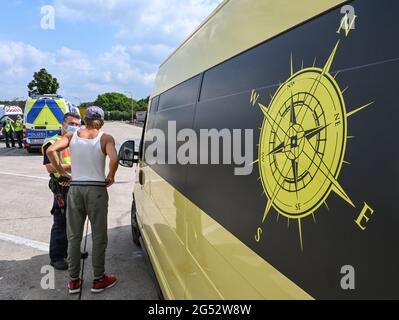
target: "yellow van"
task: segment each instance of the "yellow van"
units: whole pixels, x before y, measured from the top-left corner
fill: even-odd
[[[140,147],[133,141],[126,142],[120,149],[121,165],[131,167],[137,162],[138,180],[134,188],[132,212],[133,236],[147,251],[165,299],[322,299],[399,298],[399,258],[397,253],[399,219],[394,201],[399,195],[399,153],[396,147],[398,109],[396,95],[396,74],[399,70],[399,44],[397,39],[399,3],[391,1],[292,0],[226,0],[216,10],[161,66],[158,72]],[[205,130],[218,132],[220,139],[214,146],[207,145],[201,135]],[[237,161],[236,148],[253,159],[250,163]],[[164,149],[152,146],[157,142],[166,144]]]

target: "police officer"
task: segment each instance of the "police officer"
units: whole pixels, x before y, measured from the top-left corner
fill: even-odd
[[[66,200],[69,189],[69,183],[64,181],[51,164],[46,154],[46,150],[52,145],[59,140],[67,133],[76,131],[79,127],[80,123],[80,115],[72,113],[66,113],[62,124],[61,135],[57,135],[46,140],[43,145],[42,150],[44,157],[44,164],[50,176],[49,186],[54,195],[53,207],[51,211],[54,220],[51,232],[50,247],[50,252],[49,252],[51,264],[56,270],[68,270],[68,265],[66,261],[68,244],[66,230]],[[68,148],[60,153],[61,164],[66,171],[70,173],[71,171],[71,160]]]
[[[22,149],[23,147],[22,140],[23,142],[23,121],[21,116],[19,114],[15,123],[15,132],[19,147],[19,149]]]
[[[13,148],[15,148],[15,144],[14,135],[15,130],[12,119],[8,118],[6,121],[4,128],[4,132],[6,141],[6,147],[9,148],[10,148],[10,141],[11,139],[11,144]]]

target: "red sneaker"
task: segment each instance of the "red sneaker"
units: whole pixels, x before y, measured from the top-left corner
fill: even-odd
[[[70,280],[68,283],[69,294],[75,294],[80,293],[81,289],[81,280],[79,279],[75,280]]]
[[[111,288],[116,285],[117,281],[117,278],[113,276],[110,276],[106,274],[104,274],[104,276],[102,279],[93,281],[93,285],[91,291],[93,293],[100,293],[104,291],[106,289]]]

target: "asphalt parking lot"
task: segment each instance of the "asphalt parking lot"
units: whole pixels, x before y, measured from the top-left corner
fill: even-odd
[[[66,289],[67,272],[55,271],[55,289],[42,289],[43,277],[47,274],[43,268],[49,264],[48,251],[49,236],[52,224],[52,217],[50,213],[52,202],[52,195],[48,187],[48,176],[42,164],[42,155],[29,155],[25,150],[11,149],[5,149],[5,143],[0,141],[0,300],[31,299],[51,300],[78,299],[78,296],[69,296]],[[82,300],[104,300],[108,299],[125,300],[142,300],[157,299],[157,292],[152,277],[150,269],[146,263],[142,250],[134,245],[131,238],[130,225],[130,216],[131,198],[134,176],[132,169],[120,168],[117,174],[116,184],[109,189],[110,200],[109,209],[109,242],[106,260],[106,268],[108,272],[117,276],[119,281],[115,287],[99,295],[90,294],[92,276],[91,259],[86,260]],[[107,123],[103,131],[113,134],[118,144],[132,138],[141,138],[141,128],[122,123]],[[89,230],[88,251],[91,255],[91,239]]]

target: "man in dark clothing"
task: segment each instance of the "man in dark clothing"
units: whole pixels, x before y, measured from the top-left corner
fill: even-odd
[[[53,167],[45,152],[49,147],[62,138],[66,133],[75,131],[79,128],[80,120],[80,116],[72,113],[67,113],[64,117],[62,125],[61,135],[57,135],[46,140],[43,145],[42,149],[44,157],[43,163],[50,174],[49,188],[54,193],[54,198],[53,207],[51,211],[54,220],[51,232],[50,247],[50,251],[49,253],[52,266],[59,270],[68,270],[68,265],[66,261],[68,245],[66,230],[66,200],[69,189],[69,183],[62,178]],[[60,157],[62,161],[62,165],[65,170],[70,173],[71,169],[71,161],[69,152],[69,148],[60,153]]]
[[[18,141],[19,149],[22,149],[23,147],[23,120],[21,116],[19,114],[15,123],[15,133],[17,141]]]
[[[12,148],[15,148],[15,144],[14,135],[15,130],[12,119],[8,118],[5,123],[5,125],[3,130],[4,136],[5,134],[6,146],[7,148],[11,148],[10,145],[10,140],[11,142]]]

